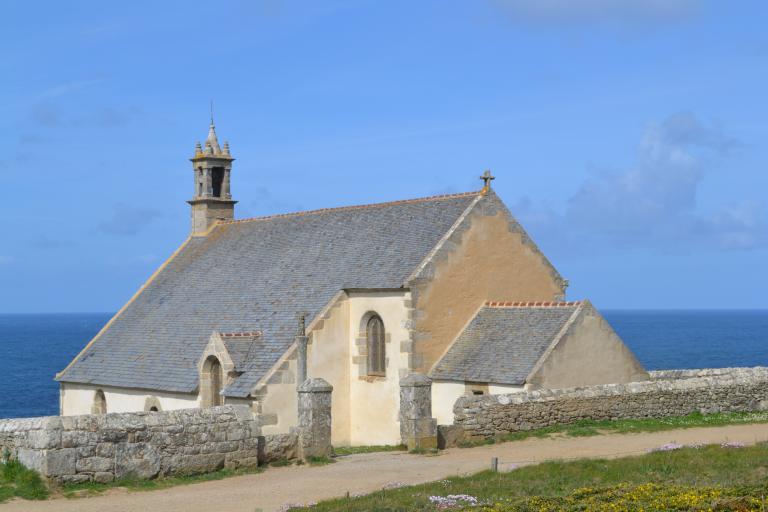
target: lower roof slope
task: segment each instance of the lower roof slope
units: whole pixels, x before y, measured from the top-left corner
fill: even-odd
[[[213,229],[206,237],[192,238],[57,378],[61,381],[192,393],[198,386],[197,362],[213,332],[262,331],[257,350],[249,351],[248,361],[240,361],[244,372],[223,391],[227,396],[246,396],[292,344],[298,311],[314,317],[339,290],[349,288],[399,288],[478,196],[477,192],[373,205],[322,210],[224,223]]]
[[[436,364],[429,375],[435,379],[517,385],[522,385],[546,350],[558,337],[563,328],[578,311],[581,302],[490,302],[481,308],[446,353]]]

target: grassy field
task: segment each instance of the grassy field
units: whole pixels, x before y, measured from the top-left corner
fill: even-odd
[[[584,420],[569,425],[559,425],[532,430],[509,433],[490,439],[463,443],[460,447],[472,447],[480,445],[521,440],[532,437],[546,437],[557,434],[576,437],[585,436],[593,436],[608,433],[628,433],[651,432],[685,428],[720,426],[733,424],[768,423],[768,411],[748,412],[719,413],[706,415],[695,413],[685,416],[672,417],[655,419],[638,419],[594,421]]]
[[[9,461],[5,463],[0,463],[0,503],[12,498],[17,497],[34,500],[46,499],[49,495],[48,489],[36,472],[26,468],[16,461]]]
[[[85,497],[100,494],[111,488],[120,487],[133,491],[150,491],[183,485],[188,485],[202,482],[218,480],[234,476],[263,472],[264,468],[246,468],[244,469],[223,469],[209,473],[158,478],[153,480],[123,479],[108,483],[98,483],[92,482],[80,484],[71,484],[60,487],[54,490],[67,498]]]
[[[768,443],[764,443],[751,447],[730,447],[712,446],[683,448],[612,460],[581,460],[569,462],[551,462],[519,468],[507,473],[484,472],[470,477],[457,477],[422,485],[385,490],[367,496],[346,498],[322,502],[310,508],[311,512],[356,511],[397,512],[471,509],[480,512],[583,510],[605,511],[718,510],[743,510],[768,511]]]
[[[768,411],[754,413],[727,413],[707,415],[693,414],[688,416],[657,419],[606,421],[601,422],[585,421],[570,425],[556,426],[530,431],[511,433],[491,440],[465,444],[464,446],[519,440],[531,437],[545,437],[553,435],[584,436],[598,435],[602,433],[619,433],[646,432],[695,427],[768,422]],[[63,495],[69,497],[86,496],[100,493],[113,487],[123,487],[133,491],[148,491],[212,480],[216,480],[251,472],[259,472],[262,468],[248,470],[223,470],[200,475],[170,477],[152,480],[122,480],[106,484],[91,483],[72,485],[52,489],[54,495]],[[29,499],[45,499],[52,493],[34,471],[28,470],[16,462],[11,461],[5,464],[0,463],[0,503],[14,497]],[[387,451],[405,450],[405,446],[366,446],[348,448],[340,447],[334,449],[337,456]],[[321,465],[334,462],[330,459],[321,458],[308,462],[312,465]],[[402,508],[385,508],[375,510],[407,510]],[[610,492],[625,493],[626,489],[621,488]],[[558,494],[558,499],[565,499],[563,494]],[[369,510],[365,508],[355,508],[349,510]],[[764,464],[758,466],[765,472]],[[754,509],[768,512],[768,507],[764,509]],[[721,481],[716,485],[727,485]],[[531,472],[533,467],[524,469]],[[741,452],[746,454],[751,449]],[[538,467],[546,468],[547,464]]]
[[[370,446],[342,447],[334,447],[334,454],[338,456],[342,456],[355,454],[396,451],[406,451],[407,447],[403,445],[372,445]]]

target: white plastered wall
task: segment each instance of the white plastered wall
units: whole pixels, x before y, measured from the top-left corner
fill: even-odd
[[[364,372],[365,365],[354,364],[354,358],[350,367],[351,445],[396,445],[401,443],[399,419],[399,381],[408,371],[408,352],[401,352],[401,347],[408,345],[409,339],[409,310],[405,305],[411,301],[410,292],[402,291],[387,292],[351,293],[350,300],[349,324],[350,328],[350,352],[359,358],[357,340],[365,338],[365,321],[371,312],[378,314],[383,322],[386,335],[385,351],[386,355],[386,372],[384,377],[369,377]]]
[[[395,445],[400,443],[399,410],[399,380],[406,371],[408,354],[401,352],[401,346],[410,339],[407,328],[408,312],[405,302],[410,300],[410,292],[399,291],[351,291],[328,311],[321,326],[313,331],[308,349],[308,376],[323,378],[334,386],[332,398],[332,441],[335,446],[378,445]],[[386,373],[384,377],[370,377],[365,374],[364,355],[360,354],[360,341],[364,336],[364,322],[373,311],[380,316],[384,324],[386,336]]]
[[[437,419],[437,423],[441,425],[449,425],[454,423],[454,414],[453,410],[456,400],[463,396],[471,394],[472,384],[468,384],[464,382],[444,381],[435,380],[432,385],[432,415]],[[487,390],[488,394],[502,394],[519,392],[524,390],[523,386],[506,385],[498,384],[487,384]]]
[[[129,412],[144,411],[148,398],[157,398],[162,410],[169,410],[200,407],[197,394],[190,394],[159,392],[153,392],[146,390],[139,390],[71,383],[61,383],[60,396],[60,406],[61,414],[65,416],[87,414],[91,414],[95,396],[98,389],[102,390],[105,396],[108,413],[117,412]]]

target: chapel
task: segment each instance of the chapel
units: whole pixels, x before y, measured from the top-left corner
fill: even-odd
[[[321,377],[332,385],[332,438],[334,445],[400,444],[399,381],[409,374],[420,374],[432,380],[432,412],[440,424],[453,423],[453,404],[460,396],[646,380],[649,375],[599,312],[586,300],[566,300],[566,282],[492,189],[493,176],[486,171],[480,190],[456,194],[237,219],[231,185],[234,159],[226,142],[220,146],[213,121],[204,144],[197,143],[192,161],[191,229],[188,237],[56,378],[60,384],[60,413],[66,415],[165,410],[243,403],[262,418],[265,434],[287,432],[297,424],[296,387],[309,377]]]

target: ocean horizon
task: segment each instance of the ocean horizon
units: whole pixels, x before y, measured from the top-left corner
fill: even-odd
[[[768,366],[768,309],[697,309],[608,309],[602,311],[604,316],[648,370],[752,366]],[[58,415],[59,388],[53,377],[66,366],[111,317],[114,313],[21,313],[17,314],[0,314],[0,356],[8,369],[0,375],[0,396],[6,397],[0,403],[0,418]]]

